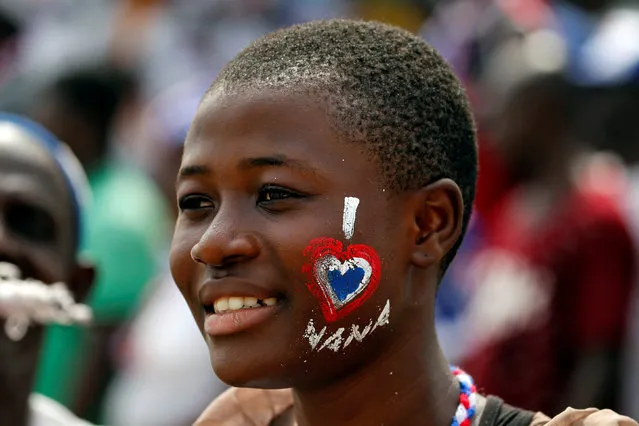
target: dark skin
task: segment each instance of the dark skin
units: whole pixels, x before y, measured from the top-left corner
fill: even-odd
[[[220,378],[233,386],[271,388],[293,388],[295,416],[299,425],[354,424],[423,425],[426,418],[434,426],[449,425],[458,403],[459,390],[439,346],[434,329],[434,303],[441,261],[461,234],[462,200],[459,188],[451,180],[442,180],[414,191],[391,192],[378,172],[378,164],[368,159],[362,145],[341,141],[317,99],[302,94],[248,91],[241,95],[228,95],[219,92],[202,101],[187,139],[176,190],[181,207],[171,251],[171,271],[209,347],[213,368]],[[326,324],[317,301],[305,287],[306,276],[300,271],[307,260],[301,252],[316,237],[333,237],[347,244],[365,244],[375,249],[382,260],[382,273],[378,290],[358,309],[339,321]],[[275,316],[239,334],[213,337],[204,332],[205,311],[198,294],[206,281],[233,297],[237,283],[248,282],[279,299]],[[362,342],[341,351],[312,351],[303,334],[310,318],[319,327],[327,325],[327,333],[377,318],[387,299],[391,304],[390,324],[379,328]],[[346,242],[341,231],[344,196],[357,196],[361,202],[353,238]]]
[[[70,195],[60,171],[47,152],[23,130],[12,123],[0,122],[0,261],[12,263],[21,269],[23,278],[33,278],[46,283],[65,282],[78,300],[85,296],[93,280],[94,271],[91,266],[78,263],[75,258],[74,230],[75,226],[71,211]],[[33,326],[21,342],[14,342],[8,339],[4,333],[0,333],[0,354],[2,360],[0,370],[0,423],[20,426],[28,424],[28,398],[31,393],[43,336],[44,328],[40,326]]]

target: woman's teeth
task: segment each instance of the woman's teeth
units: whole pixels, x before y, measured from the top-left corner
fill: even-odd
[[[274,306],[277,302],[277,298],[273,298],[259,299],[255,297],[224,297],[217,299],[214,303],[214,313],[224,313],[222,312],[251,308],[266,306]]]

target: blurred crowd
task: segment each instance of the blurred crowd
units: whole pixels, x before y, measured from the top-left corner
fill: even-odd
[[[88,175],[92,196],[83,226],[82,254],[97,262],[97,283],[87,298],[96,318],[91,329],[53,325],[47,330],[34,390],[58,401],[83,418],[111,426],[188,425],[225,386],[212,375],[205,345],[168,271],[168,250],[176,208],[173,186],[185,136],[201,95],[224,64],[255,38],[280,27],[314,19],[351,16],[386,21],[420,34],[437,48],[452,65],[471,96],[479,133],[480,177],[474,215],[462,249],[446,275],[438,298],[437,321],[445,354],[473,375],[481,390],[501,396],[511,404],[553,414],[562,406],[607,406],[639,419],[639,169],[639,1],[567,0],[0,0],[0,111],[24,114],[45,127],[70,146]]]

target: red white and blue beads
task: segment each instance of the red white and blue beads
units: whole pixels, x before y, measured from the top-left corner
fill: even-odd
[[[454,417],[450,426],[470,426],[473,417],[476,411],[477,403],[477,392],[472,377],[457,367],[451,366],[451,370],[459,382],[460,384],[460,390],[459,403]]]

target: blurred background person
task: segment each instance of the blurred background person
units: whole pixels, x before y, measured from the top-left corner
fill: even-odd
[[[167,243],[170,233],[165,201],[153,183],[143,172],[113,157],[110,147],[110,138],[118,112],[133,88],[130,79],[117,70],[102,67],[73,70],[61,75],[40,91],[30,109],[32,117],[48,128],[59,138],[67,142],[87,171],[94,199],[85,224],[85,240],[81,251],[96,262],[100,269],[96,284],[87,301],[94,311],[95,324],[90,333],[78,328],[64,327],[52,327],[48,333],[36,390],[73,406],[79,414],[90,417],[90,410],[106,387],[112,370],[110,355],[111,343],[116,331],[134,315],[146,283],[157,272],[161,251]]]
[[[89,194],[86,179],[77,160],[69,150],[44,129],[22,117],[0,113],[0,261],[5,266],[16,266],[19,278],[37,280],[48,285],[62,281],[77,300],[82,300],[90,289],[94,275],[93,267],[78,257],[79,242],[82,237],[80,226],[85,203]],[[42,353],[45,328],[37,323],[27,328],[23,336],[15,336],[10,332],[9,319],[1,317],[0,351],[0,420],[3,424],[19,426],[80,426],[89,424],[78,419],[63,407],[45,396],[32,393],[39,359]],[[28,299],[19,299],[20,307],[28,303]]]
[[[627,363],[622,365],[623,353],[638,337],[626,337],[633,305],[625,300],[636,286],[636,254],[631,236],[632,213],[627,214],[626,198],[637,184],[626,178],[623,161],[628,159],[618,147],[637,132],[637,123],[626,119],[613,135],[605,126],[605,117],[620,116],[611,111],[610,93],[637,75],[637,49],[627,41],[637,38],[636,4],[632,2],[530,1],[508,2],[457,1],[439,6],[434,18],[424,23],[423,34],[445,53],[465,82],[473,101],[480,134],[480,174],[473,226],[482,229],[480,243],[464,244],[484,259],[482,267],[469,270],[468,265],[451,265],[453,284],[466,289],[464,315],[484,304],[483,319],[473,316],[475,328],[460,319],[456,329],[466,331],[466,339],[457,339],[458,357],[484,388],[517,403],[513,393],[526,377],[520,366],[531,374],[529,385],[553,369],[560,372],[553,378],[561,390],[551,397],[535,389],[537,408],[562,403],[596,405],[605,401],[619,407],[623,382],[638,383],[629,376],[637,364],[629,353]],[[565,269],[560,278],[552,278],[554,271],[539,267],[536,274],[527,275],[530,253],[521,256],[522,247],[545,232],[545,221],[540,219],[540,210],[559,221],[563,208],[546,198],[572,186],[601,198],[610,209],[608,222],[616,224],[619,241],[597,247],[593,238],[581,239],[577,224],[590,221],[586,234],[595,231],[602,217],[588,209],[572,214],[586,217],[567,226],[561,237],[573,252],[564,248],[562,258],[575,256],[574,246],[585,253],[590,250],[594,259],[586,266],[603,271],[610,267],[610,277],[572,271],[573,279],[566,279],[572,269],[551,255],[561,244],[555,234],[546,245],[538,244],[556,267]],[[516,341],[526,327],[535,328],[548,319],[548,312],[531,302],[559,297],[554,291],[566,291],[567,287],[580,294],[582,309],[594,312],[571,325],[582,334],[607,325],[610,336],[600,329],[600,336],[591,335],[604,357],[593,356],[592,369],[580,376],[591,379],[577,393],[561,388],[577,354],[587,359],[589,355],[575,339],[560,339],[567,329],[556,321],[539,334],[537,343]],[[530,192],[528,202],[513,201],[513,194],[523,192],[521,183],[530,182],[531,170],[542,189]],[[477,331],[508,322],[515,329],[501,332],[511,338],[482,335]],[[552,292],[536,292],[546,286],[535,281],[556,281]],[[606,260],[610,244],[619,255],[612,263]],[[525,312],[536,309],[538,318],[527,324]],[[526,309],[508,312],[505,307],[517,305],[517,296]],[[600,299],[592,284],[599,280],[598,289],[607,297]],[[497,247],[501,248],[500,256],[484,256]],[[633,404],[626,404],[623,409],[636,416]],[[472,277],[480,272],[487,275],[482,281]],[[533,87],[522,92],[522,80]],[[539,369],[539,357],[550,362]],[[614,152],[604,155],[595,152],[601,149]],[[502,245],[508,238],[513,243],[509,248]],[[489,299],[494,312],[485,310]],[[511,364],[500,363],[498,354]],[[510,205],[509,214],[504,214],[505,205]],[[636,99],[636,94],[626,93],[628,98]],[[554,299],[555,312],[561,306]]]
[[[574,90],[562,75],[540,75],[526,80],[514,88],[502,113],[497,118],[499,150],[516,185],[501,199],[487,231],[487,245],[474,261],[470,272],[477,281],[477,292],[470,312],[475,350],[463,364],[487,392],[498,394],[508,401],[553,414],[563,406],[615,406],[618,402],[620,386],[620,364],[629,310],[628,301],[635,281],[636,255],[622,205],[625,183],[623,169],[592,154],[572,133]],[[494,297],[499,297],[503,304],[501,308],[494,306]]]

